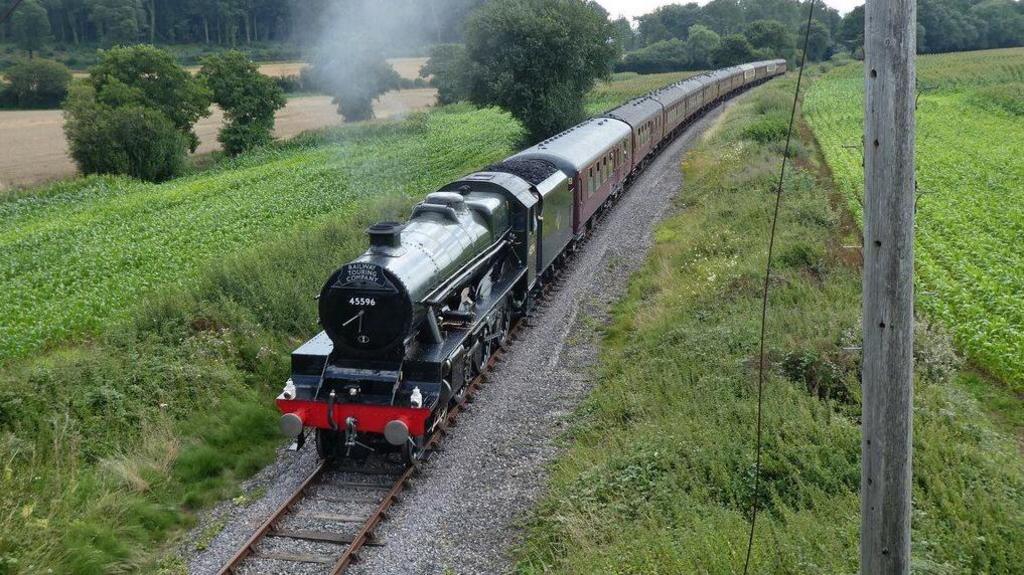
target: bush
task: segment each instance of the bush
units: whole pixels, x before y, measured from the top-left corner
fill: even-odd
[[[67,67],[55,61],[38,59],[20,61],[3,71],[6,80],[4,100],[19,108],[58,108],[67,94],[67,89],[72,77]]]
[[[760,143],[769,143],[785,139],[788,131],[788,117],[781,113],[771,113],[771,114],[760,117],[753,121],[742,130],[742,137]]]
[[[271,143],[276,111],[284,106],[286,101],[280,88],[274,80],[260,73],[257,66],[240,51],[230,51],[222,54],[205,58],[198,76],[212,92],[213,100],[224,110],[227,124],[219,133],[218,138],[227,153],[233,156],[252,148]]]
[[[126,174],[149,181],[163,181],[180,173],[185,164],[188,139],[169,118],[157,110],[137,105],[127,105],[114,108],[97,104],[93,88],[85,83],[73,86],[67,101],[65,131],[68,138],[72,156],[81,170],[86,173]]]
[[[136,105],[157,110],[170,119],[175,126],[187,136],[190,151],[194,151],[198,144],[198,138],[191,129],[198,119],[209,115],[210,95],[202,83],[177,64],[170,52],[146,44],[101,51],[101,61],[89,69],[88,81],[94,89],[98,102],[111,107]]]
[[[464,46],[457,44],[440,44],[431,48],[429,59],[420,71],[421,78],[430,78],[429,84],[438,90],[438,104],[445,105],[469,99],[469,73],[470,67]]]
[[[690,60],[685,42],[674,38],[673,39],[657,42],[638,51],[627,54],[623,60],[615,67],[619,71],[631,71],[641,73],[657,73],[686,70],[689,66]]]
[[[186,150],[194,151],[200,141],[191,128],[199,118],[209,114],[210,95],[205,86],[176,64],[169,53],[151,46],[140,45],[101,52],[101,61],[90,69],[89,78],[72,88],[66,106],[65,132],[74,159],[83,173],[121,173],[152,181],[163,181],[180,173],[185,164]]]

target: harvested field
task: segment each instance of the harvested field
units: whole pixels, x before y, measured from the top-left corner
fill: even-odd
[[[63,134],[63,118],[61,110],[38,110],[34,111],[0,111],[0,133],[11,135],[0,140],[0,191],[15,187],[23,187],[75,175],[77,169],[68,154],[68,147]],[[303,96],[289,99],[286,107],[277,113],[275,135],[279,138],[289,138],[305,131],[340,124],[342,120],[328,96]],[[374,110],[378,118],[391,118],[434,105],[436,90],[429,88],[389,92],[374,104]],[[195,129],[201,141],[197,154],[208,153],[220,149],[216,136],[223,119],[221,111],[215,107],[212,115],[199,121]]]
[[[294,62],[277,62],[263,63],[259,65],[260,72],[267,76],[280,77],[298,75],[309,63],[300,61]],[[417,78],[420,70],[429,58],[421,57],[413,57],[411,58],[395,58],[387,60],[402,77],[412,79]],[[72,74],[78,78],[87,77],[87,71],[77,71]],[[186,69],[192,72],[197,72],[200,66],[191,66]]]

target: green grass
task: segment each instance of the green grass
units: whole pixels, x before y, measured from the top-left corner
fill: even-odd
[[[564,452],[552,466],[548,492],[528,523],[526,543],[518,550],[518,573],[591,574],[741,573],[743,568],[753,468],[760,294],[774,181],[777,177],[782,141],[749,138],[749,128],[773,113],[793,88],[792,79],[768,84],[735,108],[683,162],[685,185],[677,202],[685,208],[658,226],[652,251],[604,331],[596,388],[575,414]],[[769,312],[762,507],[753,556],[752,573],[857,573],[859,516],[859,269],[844,262],[845,219],[812,141],[797,144],[796,165],[785,186]],[[935,327],[917,329],[914,466],[914,571],[920,573],[1015,573],[1024,560],[1024,465],[1013,437],[997,429],[954,380],[960,363],[947,336]]]
[[[38,315],[40,328],[20,333],[5,331],[0,376],[0,552],[0,574],[185,573],[172,548],[183,529],[193,524],[195,511],[215,501],[238,497],[238,482],[272,460],[279,444],[273,400],[288,373],[290,351],[318,330],[314,296],[331,270],[366,249],[365,229],[371,222],[403,217],[410,205],[438,186],[511,153],[522,134],[518,124],[501,112],[456,106],[396,121],[336,128],[234,160],[181,180],[155,186],[118,178],[87,178],[34,190],[21,190],[0,201],[0,241],[5,251],[0,318],[20,328],[34,325],[28,315]],[[14,336],[24,357],[12,353],[6,335]],[[647,90],[644,77],[635,78],[634,94]]]
[[[917,112],[917,178],[920,194],[917,204],[916,262],[918,307],[953,331],[956,342],[974,363],[1005,383],[1018,394],[1024,394],[1024,254],[1018,247],[1024,232],[1024,125],[1018,113],[1024,108],[1020,86],[1024,76],[1024,49],[1015,49],[927,56],[918,58],[919,98]],[[804,108],[838,184],[859,219],[863,194],[860,142],[863,117],[863,73],[860,65],[839,67],[812,84]]]

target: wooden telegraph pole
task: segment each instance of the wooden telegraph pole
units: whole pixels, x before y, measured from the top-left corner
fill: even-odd
[[[864,163],[865,183],[863,306],[863,381],[861,512],[861,574],[866,575],[904,575],[910,573],[911,529],[911,492],[913,365],[913,255],[915,183],[915,85],[916,11],[915,0],[868,0],[865,9],[865,142]]]

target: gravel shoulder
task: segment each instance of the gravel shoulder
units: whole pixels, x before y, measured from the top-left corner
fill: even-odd
[[[567,428],[571,413],[592,387],[599,347],[593,328],[606,320],[610,306],[624,293],[630,274],[640,266],[650,245],[653,227],[662,219],[683,184],[680,157],[720,115],[727,103],[705,116],[664,150],[607,216],[569,266],[555,291],[536,313],[469,409],[463,414],[440,450],[424,466],[423,472],[376,534],[385,545],[361,551],[362,561],[348,571],[355,575],[456,573],[460,575],[508,573],[514,567],[508,554],[521,538],[521,523],[544,490],[547,465],[558,455],[557,439]],[[277,462],[265,469],[244,486],[251,504],[224,503],[210,512],[183,545],[182,552],[189,564],[189,573],[213,575],[313,468],[315,455],[309,445],[302,453],[282,452]],[[199,542],[205,551],[195,551]]]

